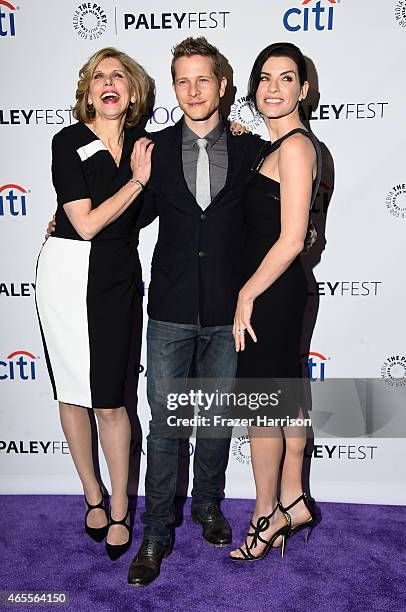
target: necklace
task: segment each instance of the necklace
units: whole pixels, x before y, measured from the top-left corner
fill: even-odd
[[[106,148],[110,153],[117,167],[119,166],[122,151],[124,136],[124,132],[121,132],[116,147],[112,148],[109,147],[103,139],[103,134],[100,134],[93,130],[96,136],[99,138]],[[115,155],[114,153],[115,149],[117,151]]]

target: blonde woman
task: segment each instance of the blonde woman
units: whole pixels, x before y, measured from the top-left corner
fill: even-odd
[[[116,559],[129,549],[131,538],[127,491],[130,435],[130,425],[124,405],[124,388],[134,301],[140,280],[136,275],[131,234],[140,206],[140,196],[150,176],[152,145],[141,128],[136,128],[141,115],[145,112],[151,81],[141,66],[127,55],[113,48],[105,48],[95,53],[80,70],[73,115],[79,121],[55,134],[52,144],[52,178],[57,197],[56,230],[43,246],[38,260],[36,284],[36,300],[47,363],[55,397],[59,402],[61,424],[83,487],[87,508],[84,526],[88,535],[100,543],[107,535],[106,547],[111,560]],[[98,422],[100,441],[109,471],[112,490],[110,516],[106,513],[102,491],[94,472],[90,421],[87,409],[94,409]]]

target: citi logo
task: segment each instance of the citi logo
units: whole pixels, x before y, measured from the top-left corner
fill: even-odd
[[[316,352],[310,352],[302,355],[302,359],[306,359],[306,366],[308,378],[312,382],[325,380],[325,367],[327,359],[325,356],[320,353]]]
[[[0,361],[0,380],[36,380],[36,363],[37,357],[28,351],[23,351],[19,350],[11,353],[4,361]]]
[[[9,215],[14,216],[27,216],[27,196],[30,192],[16,184],[6,184],[0,187],[0,217]]]
[[[286,29],[291,32],[295,32],[301,30],[306,31],[313,30],[320,31],[333,29],[335,6],[340,0],[319,0],[312,6],[307,6],[314,0],[304,0],[302,3],[302,8],[295,7],[287,10],[283,17],[283,24]]]
[[[15,17],[14,12],[16,9],[14,6],[5,0],[0,0],[0,37],[11,36],[15,37]],[[5,8],[9,10],[7,12],[3,12]]]

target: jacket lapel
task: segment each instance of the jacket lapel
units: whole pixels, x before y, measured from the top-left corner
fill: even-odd
[[[171,135],[168,141],[168,152],[166,158],[166,170],[171,176],[173,181],[176,183],[179,190],[180,201],[184,199],[188,207],[192,202],[201,212],[201,209],[192,193],[190,192],[184,177],[182,155],[182,134],[183,116],[173,127]],[[234,181],[238,179],[241,166],[245,154],[241,138],[237,136],[232,136],[227,121],[226,126],[228,165],[226,181],[223,187],[215,197],[207,208],[208,209],[217,205]]]
[[[195,198],[189,189],[184,176],[182,154],[182,137],[183,115],[173,127],[171,135],[168,141],[167,168],[167,172],[171,174],[172,179],[176,184],[179,191],[179,200],[180,202],[184,200],[189,207],[193,203],[200,211],[200,208]]]
[[[210,204],[208,208],[215,206],[222,198],[224,194],[230,187],[239,175],[239,171],[241,167],[244,156],[244,151],[240,137],[232,135],[227,122],[226,123],[227,148],[228,160],[228,167],[226,181],[223,187]]]

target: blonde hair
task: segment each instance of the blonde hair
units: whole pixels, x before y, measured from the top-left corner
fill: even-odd
[[[135,96],[136,100],[134,104],[130,104],[128,108],[125,123],[125,127],[132,127],[138,124],[141,116],[145,114],[147,109],[149,96],[153,87],[153,81],[142,67],[142,66],[129,56],[113,47],[108,47],[100,50],[93,54],[80,70],[76,93],[76,102],[72,109],[72,112],[75,119],[84,123],[92,122],[95,118],[95,109],[88,106],[88,96],[91,80],[98,65],[101,61],[107,58],[116,58],[121,62],[130,85],[131,95]]]
[[[216,77],[219,85],[224,75],[224,72],[222,58],[220,52],[215,46],[210,44],[205,37],[188,37],[172,48],[172,54],[171,71],[173,83],[175,80],[175,65],[177,60],[182,57],[189,57],[195,55],[205,56],[210,58],[212,62],[213,72]]]

